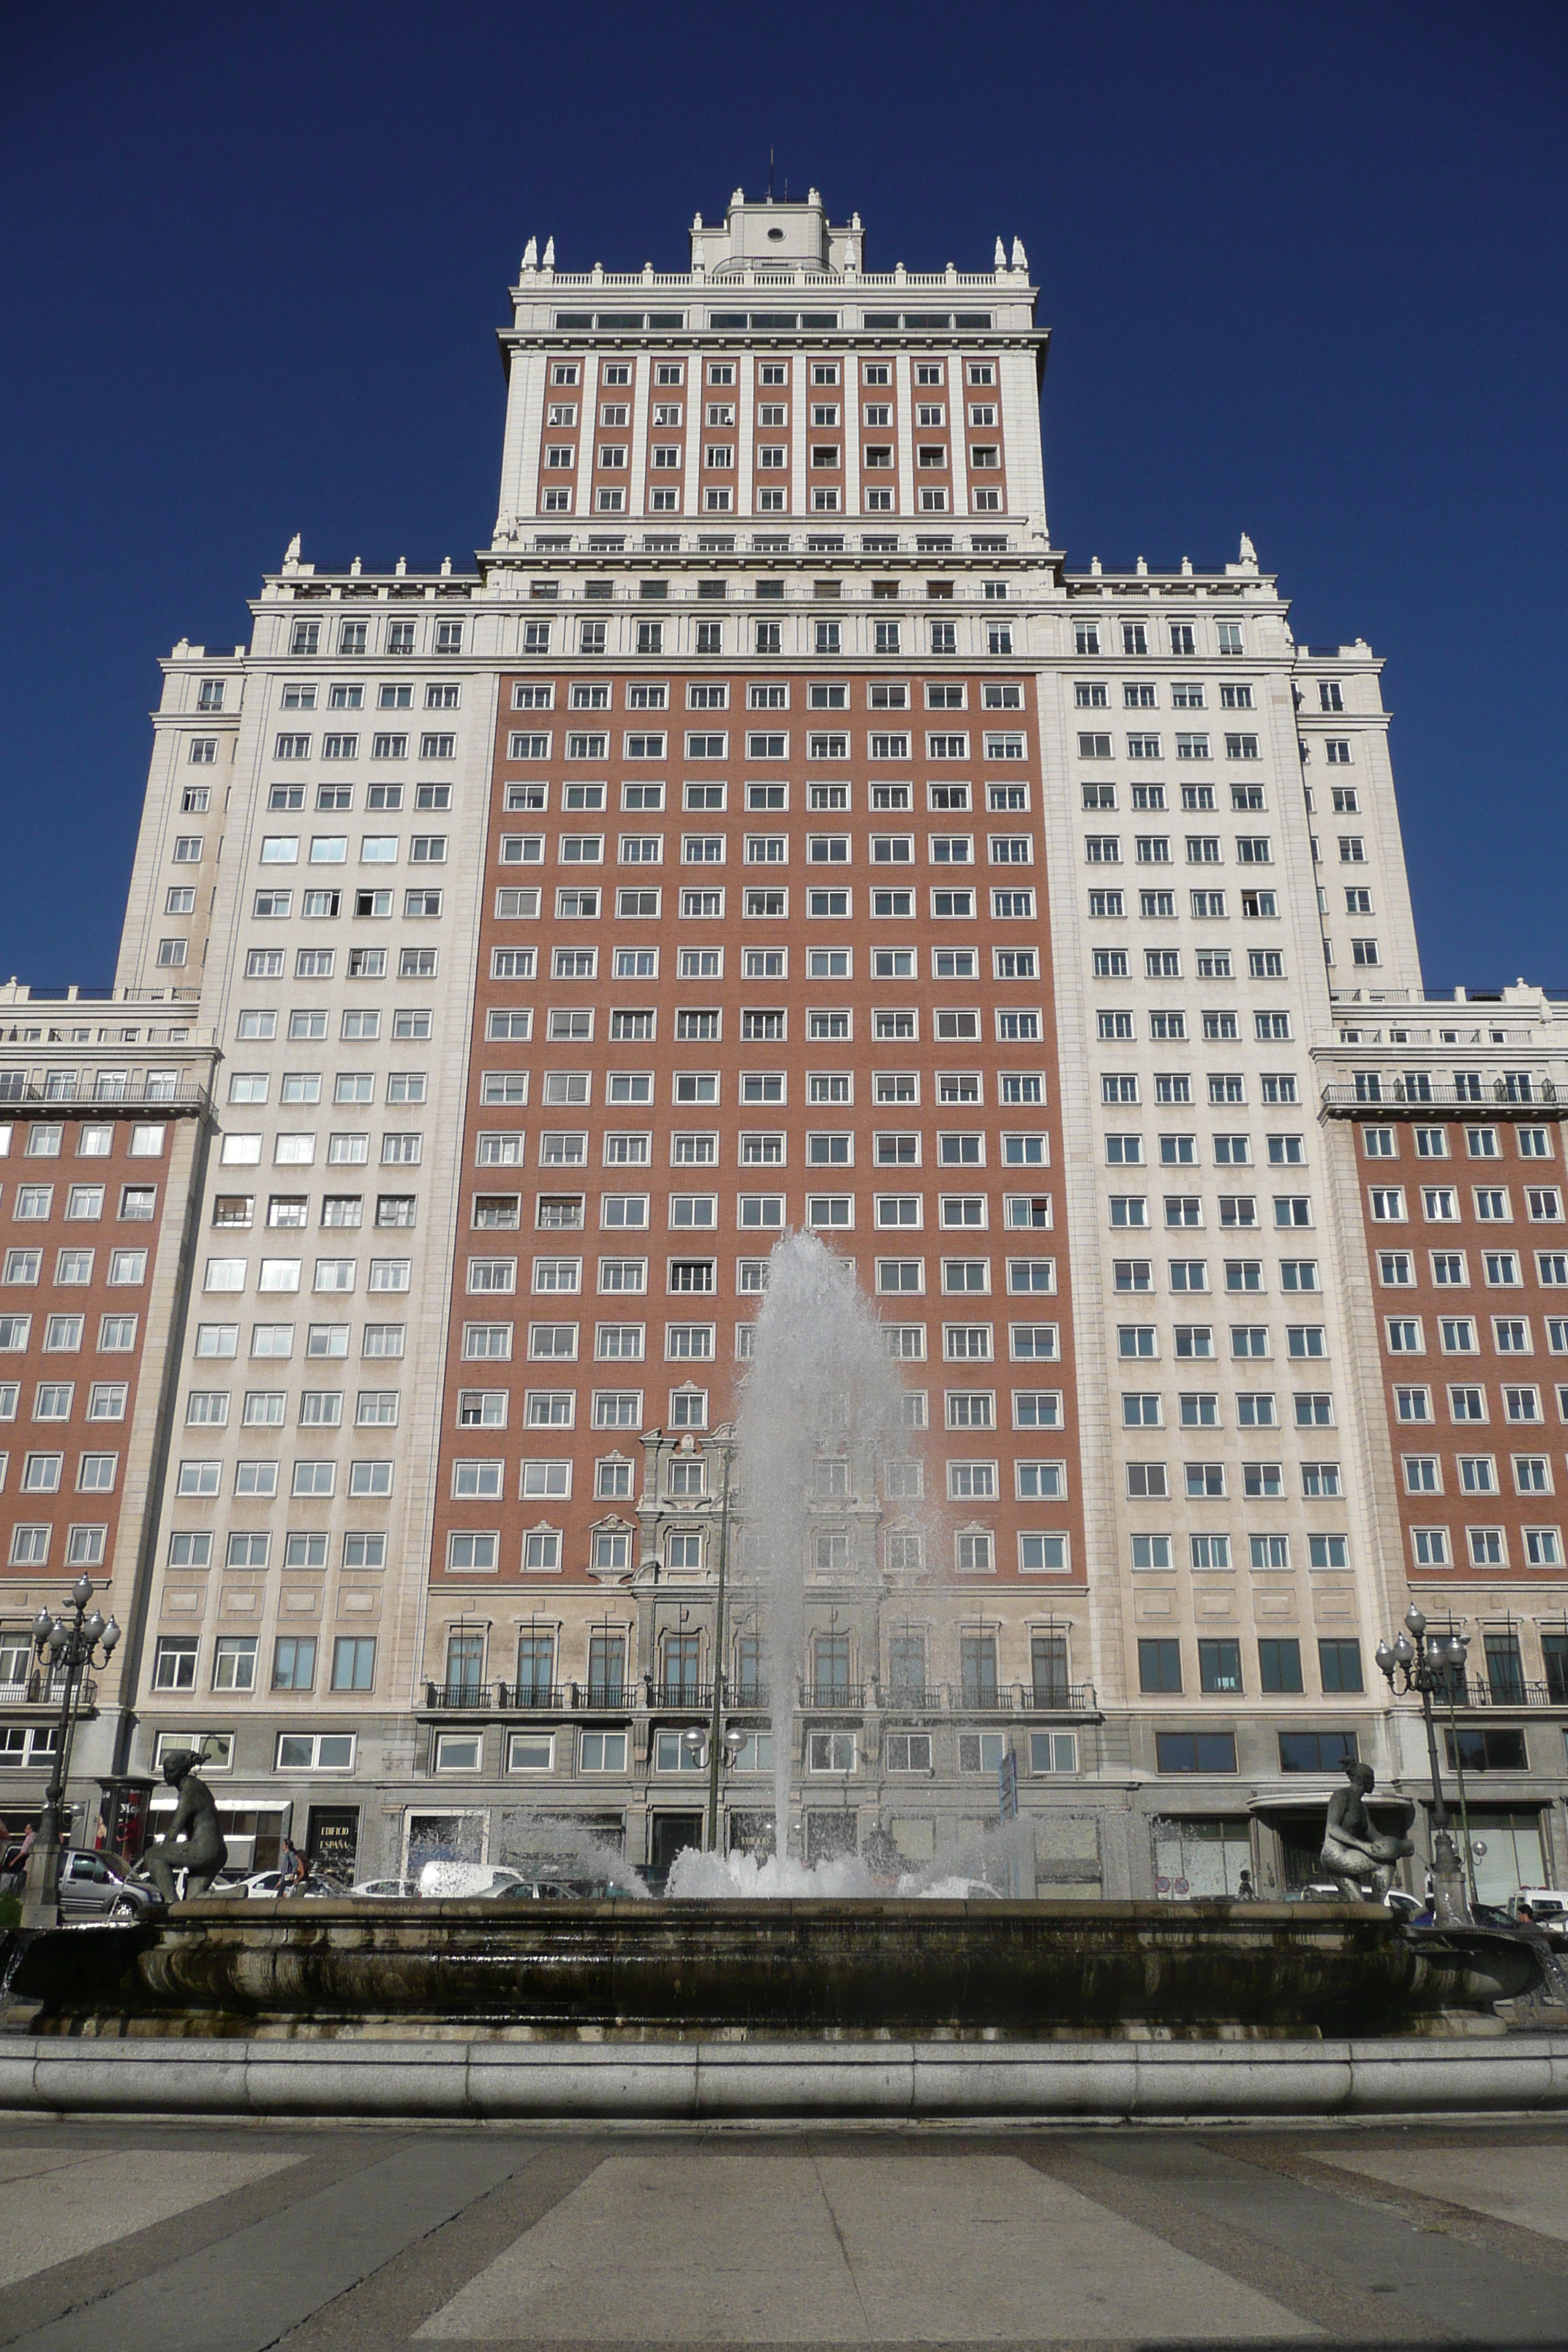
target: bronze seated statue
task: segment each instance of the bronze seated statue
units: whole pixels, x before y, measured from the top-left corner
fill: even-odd
[[[1343,1766],[1349,1786],[1333,1796],[1329,1804],[1321,1859],[1321,1867],[1348,1901],[1369,1899],[1381,1902],[1392,1882],[1397,1862],[1413,1854],[1413,1843],[1406,1835],[1378,1832],[1364,1801],[1375,1784],[1375,1775],[1368,1765],[1353,1759]],[[1414,1805],[1401,1800],[1406,1829],[1414,1817]]]
[[[195,1772],[202,1759],[193,1750],[178,1750],[166,1755],[162,1768],[165,1781],[178,1790],[178,1803],[168,1829],[143,1857],[135,1874],[152,1883],[166,1906],[176,1899],[175,1872],[183,1868],[186,1874],[185,1899],[206,1894],[227,1860],[227,1849],[212,1794]]]

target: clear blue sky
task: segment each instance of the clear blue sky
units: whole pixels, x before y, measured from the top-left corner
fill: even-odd
[[[493,337],[525,238],[553,232],[563,267],[684,267],[689,221],[777,172],[867,222],[870,266],[988,267],[996,234],[1023,236],[1054,335],[1044,403],[1052,533],[1073,564],[1225,561],[1245,528],[1293,600],[1298,637],[1327,643],[1365,635],[1382,653],[1426,977],[1436,985],[1529,977],[1568,986],[1565,672],[1568,11],[1562,5],[1258,6],[1220,0],[1003,9],[856,5],[729,11],[393,1],[279,11],[88,4],[8,12],[0,36],[0,578],[4,583],[0,976],[102,983],[110,975],[148,756],[156,658],[178,638],[232,646],[248,635],[246,602],[296,529],[319,563],[468,561],[493,522],[503,385]]]

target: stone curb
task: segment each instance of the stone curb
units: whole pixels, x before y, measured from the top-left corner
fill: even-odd
[[[1568,2035],[1514,2035],[1498,2042],[1368,2042],[1075,2043],[806,2042],[590,2044],[201,2041],[67,2042],[23,2037],[0,2044],[0,2112],[626,2121],[721,2119],[1074,2117],[1124,2120],[1544,2110],[1568,2107]]]

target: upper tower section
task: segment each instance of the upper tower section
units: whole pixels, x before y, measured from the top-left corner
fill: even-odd
[[[839,277],[858,273],[862,264],[863,231],[858,212],[844,227],[832,227],[818,191],[811,189],[805,203],[776,202],[772,197],[748,202],[742,189],[734,191],[722,226],[705,226],[700,212],[695,216],[690,237],[692,275],[719,278],[752,270],[803,269]]]
[[[494,552],[686,554],[729,534],[729,552],[1040,556],[1048,547],[1038,427],[1038,394],[1047,337],[1036,324],[1037,296],[1021,241],[996,240],[989,269],[867,272],[859,214],[837,226],[816,189],[802,202],[750,201],[737,189],[720,225],[694,219],[686,273],[559,269],[553,239],[529,239],[500,344],[510,390]]]

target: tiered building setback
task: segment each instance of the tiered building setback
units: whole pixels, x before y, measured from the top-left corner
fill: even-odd
[[[1070,570],[1047,525],[1037,411],[1047,340],[1019,243],[982,273],[867,272],[860,221],[735,194],[721,226],[693,225],[689,273],[564,274],[530,241],[500,341],[509,390],[496,527],[472,573],[320,572],[293,548],[255,601],[249,646],[169,656],[113,1002],[7,1009],[0,1410],[7,1413],[5,1810],[37,1803],[47,1716],[22,1633],[83,1547],[136,1636],[77,1737],[78,1800],[202,1737],[239,1860],[270,1861],[286,1829],[341,1870],[396,1877],[436,1850],[500,1858],[522,1815],[558,1814],[657,1865],[702,1835],[706,1779],[682,1736],[718,1711],[733,1732],[720,1837],[753,1844],[770,1810],[774,1742],[791,1756],[790,1844],[811,1859],[888,1835],[914,1864],[963,1854],[1013,1771],[1039,1893],[1280,1891],[1313,1878],[1326,1802],[1351,1757],[1427,1803],[1424,1750],[1372,1658],[1413,1594],[1474,1639],[1450,1722],[1483,1892],[1563,1866],[1568,1669],[1558,1475],[1568,1475],[1568,1250],[1558,1097],[1568,1069],[1561,1007],[1537,990],[1438,1002],[1422,984],[1374,652],[1303,646],[1247,539],[1222,571]],[[723,1640],[715,1617],[726,1459],[775,1242],[805,1227],[851,1263],[904,1384],[907,1451],[872,1462],[825,1442],[812,1501],[799,1681],[773,1675],[748,1580],[744,1486],[734,1496]],[[117,1496],[94,1426],[78,1456],[37,1422],[108,1421],[131,1431]],[[89,1227],[150,1216],[152,1250]],[[132,1381],[98,1356],[142,1349]]]

